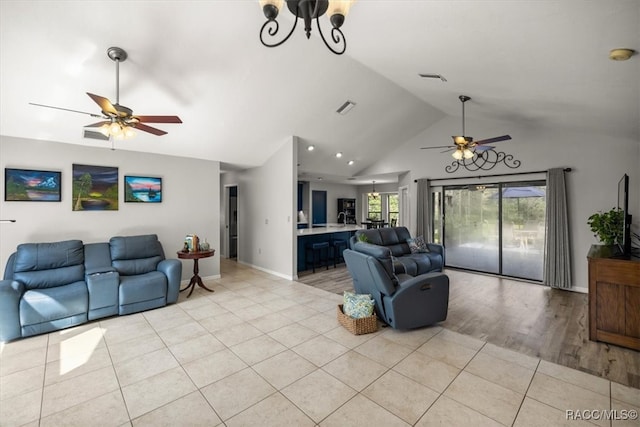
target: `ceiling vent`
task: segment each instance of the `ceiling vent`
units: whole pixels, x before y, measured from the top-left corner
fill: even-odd
[[[107,141],[109,140],[109,137],[104,135],[100,132],[93,131],[85,129],[84,130],[84,138],[100,140]]]
[[[423,78],[439,79],[443,82],[447,82],[447,79],[443,76],[440,74],[429,74],[419,73],[419,76]]]
[[[351,101],[347,101],[339,107],[336,111],[338,114],[345,115],[354,108],[356,104]]]

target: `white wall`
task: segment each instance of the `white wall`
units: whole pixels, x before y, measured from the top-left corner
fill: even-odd
[[[588,280],[586,255],[591,244],[597,243],[586,223],[589,216],[596,211],[609,209],[615,206],[617,201],[617,184],[624,172],[630,176],[630,204],[635,224],[640,223],[640,142],[603,135],[537,127],[534,123],[519,124],[514,122],[467,121],[466,132],[477,140],[509,133],[514,140],[497,143],[495,149],[512,154],[523,163],[518,169],[512,169],[502,166],[489,171],[469,172],[465,170],[449,174],[443,169],[453,160],[450,153],[441,153],[442,150],[420,150],[420,147],[446,145],[452,142],[451,136],[459,129],[459,118],[447,117],[397,148],[363,173],[368,175],[379,173],[408,170],[400,185],[409,184],[412,203],[416,200],[416,186],[413,180],[421,178],[441,178],[463,176],[475,177],[482,175],[545,170],[555,167],[570,167],[574,170],[567,174],[568,191],[571,228],[572,258],[574,286],[581,291],[586,291]],[[415,230],[415,213],[413,213],[411,230]],[[415,212],[415,202],[411,209]]]
[[[294,238],[296,226],[297,168],[297,137],[289,137],[282,145],[262,166],[238,172],[225,173],[221,185],[233,184],[238,186],[238,262],[249,265],[261,270],[290,279],[295,276],[297,242]],[[225,227],[222,220],[219,227]]]
[[[219,162],[92,147],[0,136],[0,167],[62,171],[62,202],[4,202],[4,195],[0,201],[0,219],[17,219],[16,223],[0,223],[0,263],[3,274],[6,261],[18,244],[30,242],[48,242],[71,239],[80,239],[87,243],[107,241],[111,236],[156,233],[163,245],[167,258],[177,258],[176,251],[181,249],[186,234],[195,233],[203,239],[207,238],[212,248],[216,249],[216,256],[199,262],[200,275],[204,277],[219,276]],[[119,167],[119,211],[72,211],[72,167],[73,163]],[[156,204],[124,203],[123,178],[125,174],[162,177],[163,187],[163,202]],[[192,277],[193,261],[183,261],[183,280]],[[1,187],[4,194],[4,174],[1,173]]]

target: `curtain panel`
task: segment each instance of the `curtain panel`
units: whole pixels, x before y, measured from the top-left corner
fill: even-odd
[[[570,241],[570,225],[568,219],[568,210],[565,174],[563,168],[548,169],[547,176],[547,192],[546,209],[547,227],[544,257],[544,284],[553,288],[568,289],[572,288]]]
[[[416,236],[423,236],[426,242],[432,242],[433,238],[432,229],[432,219],[430,187],[428,179],[417,179],[417,213]]]

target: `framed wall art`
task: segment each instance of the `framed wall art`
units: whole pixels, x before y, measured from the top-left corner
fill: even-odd
[[[117,210],[118,210],[118,167],[97,166],[73,164],[73,176],[72,207],[73,211]]]
[[[51,202],[61,202],[61,172],[57,171],[52,171],[21,169],[5,168],[5,201],[28,201]]]
[[[124,201],[127,202],[150,203],[158,203],[162,202],[162,178],[138,176],[124,176],[125,194]]]

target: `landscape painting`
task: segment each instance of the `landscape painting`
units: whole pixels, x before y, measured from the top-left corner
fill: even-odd
[[[129,176],[125,176],[124,180],[125,186],[125,195],[124,202],[158,203],[162,202],[162,179],[153,177]]]
[[[34,170],[5,168],[5,201],[30,201],[61,202],[61,172]]]
[[[73,190],[72,205],[73,211],[117,210],[118,210],[118,167],[97,166],[73,164]]]

